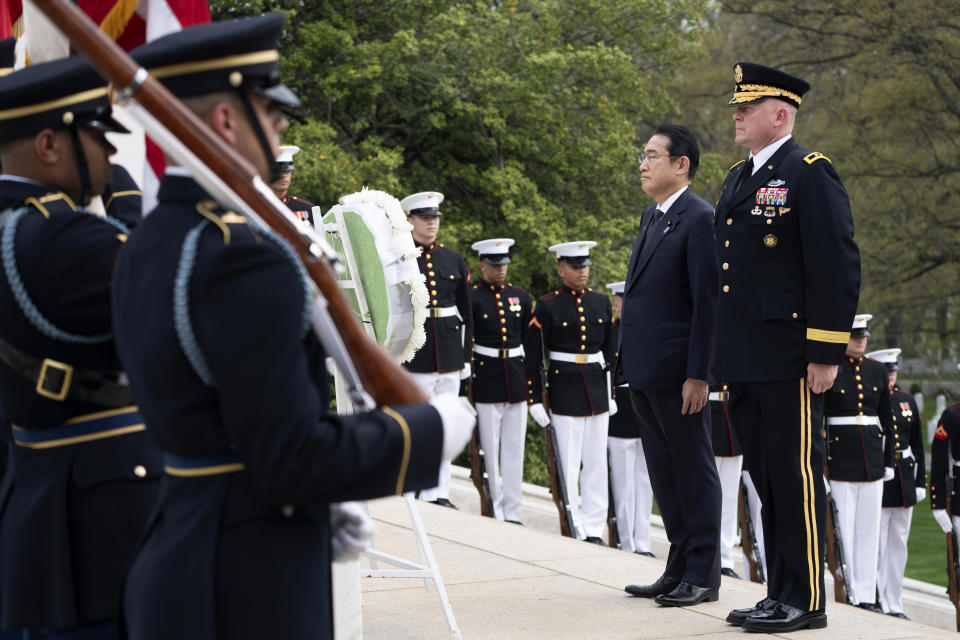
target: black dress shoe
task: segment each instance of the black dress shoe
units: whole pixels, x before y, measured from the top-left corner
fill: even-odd
[[[438,499],[431,501],[435,504],[453,509],[458,510],[458,509],[449,499],[445,498],[436,498]]]
[[[759,613],[772,611],[777,603],[777,601],[768,597],[760,601],[753,608],[745,608],[732,610],[726,618],[726,622],[738,626],[742,626],[748,617]]]
[[[675,577],[661,576],[657,581],[649,585],[629,585],[625,587],[625,591],[635,597],[653,598],[657,596],[671,592],[675,588],[681,583],[681,579]]]
[[[731,568],[721,568],[721,575],[737,579],[740,579],[740,576]]]
[[[517,520],[514,520],[506,519],[505,522],[522,526],[524,526],[523,523]]]
[[[901,618],[899,619],[909,620],[909,618],[902,612],[891,612],[886,614],[892,617]]]
[[[607,546],[603,539],[599,537],[593,536],[589,536],[585,538],[585,541],[589,543],[603,546]]]
[[[683,581],[671,592],[655,597],[655,602],[663,606],[690,606],[698,604],[702,602],[713,602],[718,600],[718,588],[701,587],[685,581]]]
[[[875,613],[882,613],[882,610],[873,603],[868,603],[864,602],[856,605],[859,608]]]
[[[634,553],[642,556],[651,557],[656,557],[652,552],[648,551],[635,551]]]
[[[821,629],[827,627],[827,617],[824,611],[804,611],[779,601],[770,612],[761,612],[756,615],[748,617],[743,624],[744,629],[749,632],[768,633],[779,633],[790,632],[806,628],[813,629]]]

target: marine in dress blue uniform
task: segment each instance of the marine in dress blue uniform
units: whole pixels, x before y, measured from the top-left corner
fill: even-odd
[[[492,479],[491,497],[496,518],[516,523],[521,521],[522,481],[527,414],[524,339],[531,318],[532,298],[526,290],[505,282],[510,261],[509,248],[515,242],[508,238],[495,238],[475,242],[471,248],[479,253],[482,276],[472,288],[470,297],[473,320],[473,372],[472,388],[481,445],[488,477]]]
[[[314,227],[314,221],[312,211],[314,204],[289,194],[289,189],[294,169],[293,156],[300,151],[299,147],[292,145],[281,145],[279,154],[276,160],[280,175],[279,179],[271,183],[271,187],[279,199],[304,223]]]
[[[728,620],[754,631],[783,632],[826,625],[823,562],[825,491],[821,476],[825,460],[822,433],[823,391],[830,386],[845,349],[859,296],[860,266],[848,196],[829,158],[795,144],[791,136],[795,116],[809,83],[786,72],[743,61],[735,66],[734,115],[737,143],[750,149],[750,158],[733,166],[724,182],[716,209],[715,226],[721,273],[715,366],[717,378],[730,386],[729,410],[762,504],[768,575],[767,597],[755,607],[730,612]]]
[[[919,409],[912,395],[901,390],[896,386],[901,348],[891,348],[865,354],[870,358],[886,365],[890,393],[895,461],[895,476],[884,483],[882,502],[877,583],[880,607],[885,614],[906,619],[903,611],[902,588],[907,556],[907,547],[914,505],[926,498],[926,479],[922,421]]]
[[[727,406],[729,395],[727,385],[715,384],[710,387],[711,434],[712,446],[721,487],[721,574],[730,577],[737,578],[741,577],[734,571],[734,556],[733,549],[738,540],[737,536],[738,524],[738,499],[743,459],[742,451],[731,420]]]
[[[21,628],[25,638],[115,638],[121,584],[131,555],[152,507],[161,466],[158,452],[147,436],[128,387],[122,383],[110,315],[110,284],[116,257],[130,231],[121,223],[80,210],[110,179],[109,155],[115,151],[103,133],[127,131],[111,117],[106,84],[81,57],[35,65],[0,78],[0,158],[5,172],[0,179],[0,307],[0,421],[13,425],[10,466],[3,482],[0,522],[0,609],[4,629]]]
[[[431,397],[444,393],[458,393],[460,381],[470,377],[471,371],[473,316],[470,301],[470,275],[462,255],[457,251],[438,242],[436,238],[442,216],[439,206],[445,197],[440,192],[420,192],[405,197],[400,204],[414,228],[412,233],[416,246],[422,250],[417,264],[425,279],[428,292],[428,314],[424,324],[426,342],[404,366],[412,375],[416,383]],[[454,508],[449,499],[451,465],[446,462],[441,465],[436,486],[419,492],[419,499]]]
[[[931,444],[931,460],[929,486],[932,515],[945,533],[949,533],[954,528],[960,529],[960,402],[946,408],[940,416]],[[947,500],[950,501],[950,513],[947,513]]]
[[[647,556],[653,557],[650,545],[650,522],[653,499],[653,494],[640,435],[639,419],[631,403],[629,386],[623,376],[621,367],[617,366],[614,373],[614,397],[619,410],[609,420],[607,444],[610,467],[610,490],[614,506],[621,549]],[[607,284],[613,296],[612,306],[614,315],[612,326],[614,344],[620,344],[620,316],[625,281]],[[619,352],[615,352],[615,362],[619,363]]]
[[[894,434],[886,365],[863,356],[869,334],[867,323],[872,316],[863,313],[855,317],[848,348],[833,385],[825,397],[827,461],[831,494],[836,504],[852,603],[876,612],[877,560],[879,551],[881,508],[884,481],[894,479]]]
[[[444,436],[439,412],[428,404],[400,406],[346,416],[327,415],[329,382],[324,351],[309,327],[313,296],[291,248],[272,231],[253,227],[243,216],[223,208],[183,170],[172,166],[162,178],[157,205],[119,257],[114,312],[118,348],[150,432],[164,451],[165,464],[158,505],[130,570],[124,592],[125,627],[130,639],[332,638],[330,570],[332,528],[329,503],[402,493],[434,482]],[[194,26],[144,45],[132,55],[179,97],[210,96],[204,122],[222,136],[222,127],[248,117],[244,156],[266,178],[275,156],[276,137],[287,125],[277,106],[298,102],[290,90],[279,82],[277,42],[284,18],[276,14]]]
[[[540,297],[535,304],[525,345],[527,355],[526,372],[531,415],[542,427],[548,423],[542,402],[541,365],[546,356],[552,423],[556,430],[558,447],[578,537],[601,545],[608,510],[608,475],[606,449],[609,415],[617,405],[612,399],[612,383],[610,375],[616,352],[612,328],[612,307],[608,297],[585,286],[589,273],[589,250],[597,244],[591,240],[555,244],[548,249],[557,254],[558,270],[565,283]],[[578,494],[582,505],[576,505]]]

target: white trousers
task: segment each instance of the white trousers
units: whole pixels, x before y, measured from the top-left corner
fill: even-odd
[[[431,399],[443,393],[459,394],[459,371],[441,373],[436,372],[426,373],[409,373],[415,382]],[[439,498],[449,499],[449,487],[452,469],[450,461],[445,461],[440,464],[438,476],[438,485],[433,488],[419,491],[419,499],[426,501],[433,501]]]
[[[650,552],[650,524],[653,496],[641,439],[633,438],[607,437],[607,443],[610,465],[610,486],[613,497],[621,549],[630,552]]]
[[[902,588],[908,553],[907,545],[912,517],[913,507],[881,508],[878,568],[877,580],[880,604],[884,613],[903,613],[902,596]]]
[[[721,508],[720,542],[721,546],[721,568],[734,569],[734,559],[733,548],[737,541],[738,509],[738,497],[743,455],[737,456],[724,457],[714,456],[719,476],[722,491]]]
[[[747,495],[747,503],[757,543],[757,550],[763,570],[764,577],[768,576],[766,562],[761,512],[762,505],[757,491],[748,470],[742,470],[742,476]],[[749,565],[746,557],[744,553],[744,566],[746,572]]]
[[[874,603],[876,598],[877,574],[877,561],[879,549],[880,521],[883,484],[882,479],[871,482],[849,482],[830,479],[831,493],[837,506],[840,530],[852,604]]]
[[[602,537],[606,521],[608,505],[608,475],[606,451],[609,413],[605,412],[598,415],[582,417],[576,416],[552,415],[552,422],[556,431],[560,458],[564,470],[566,490],[571,503],[578,538],[593,537]],[[579,508],[576,499],[579,494],[581,504]],[[580,479],[580,491],[578,492],[578,475]]]
[[[485,467],[489,478],[490,492],[495,515],[498,520],[521,521],[521,501],[527,409],[526,402],[518,403],[476,403],[477,416],[480,445],[484,452]]]

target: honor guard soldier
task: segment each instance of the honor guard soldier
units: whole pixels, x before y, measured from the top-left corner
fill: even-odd
[[[633,409],[629,394],[629,387],[618,367],[614,375],[615,390],[615,400],[619,410],[610,417],[607,442],[610,468],[609,473],[611,494],[613,498],[621,549],[642,555],[653,557],[650,545],[650,524],[653,496],[646,460],[640,436],[639,418]],[[613,296],[612,342],[619,345],[620,319],[625,281],[607,284]],[[619,353],[615,353],[615,363],[619,358]]]
[[[479,253],[481,278],[472,288],[471,295],[474,335],[473,398],[477,412],[477,421],[487,474],[491,481],[491,498],[496,518],[519,524],[521,515],[522,482],[527,411],[523,341],[531,318],[532,300],[528,292],[505,281],[510,261],[508,250],[515,241],[506,237],[475,242],[471,248]]]
[[[863,355],[870,334],[866,326],[872,315],[862,314],[855,317],[845,359],[841,364],[835,382],[826,395],[826,442],[830,490],[836,504],[846,563],[852,604],[871,611],[880,611],[875,607],[883,482],[894,478],[894,438],[887,370],[884,365]]]
[[[955,528],[960,529],[960,483],[957,479],[960,475],[960,402],[945,409],[941,415],[931,443],[930,500],[933,516],[944,532],[949,533]],[[947,513],[947,500],[950,500],[950,514]]]
[[[711,418],[711,432],[713,452],[720,481],[722,498],[721,507],[720,539],[721,551],[721,574],[728,577],[739,578],[734,569],[734,559],[733,548],[737,541],[738,503],[743,456],[727,407],[729,392],[727,385],[712,385],[709,395]]]
[[[473,316],[470,301],[469,273],[463,258],[459,252],[436,242],[442,214],[439,207],[445,196],[437,192],[419,192],[406,197],[400,203],[413,227],[412,235],[416,245],[422,251],[417,263],[425,278],[429,294],[427,318],[425,322],[426,342],[409,362],[402,365],[412,374],[415,381],[431,398],[442,393],[458,393],[460,381],[470,377],[471,369]],[[456,509],[449,499],[449,488],[451,469],[449,462],[441,464],[437,486],[419,492],[419,499]]]
[[[290,195],[289,190],[292,178],[292,173],[294,169],[293,156],[300,151],[299,147],[292,145],[281,145],[279,154],[276,160],[276,165],[279,171],[279,178],[270,184],[271,188],[279,199],[302,221],[310,226],[314,225],[312,210],[314,205],[307,201]]]
[[[879,556],[877,582],[880,605],[884,613],[895,617],[904,618],[902,599],[902,587],[908,552],[907,545],[914,505],[926,498],[926,480],[922,422],[919,410],[913,396],[900,390],[896,385],[899,368],[898,361],[901,351],[898,347],[868,353],[868,357],[884,364],[887,369],[892,415],[895,456],[894,478],[884,483],[880,526]]]
[[[5,478],[0,526],[0,609],[3,629],[22,628],[24,638],[117,638],[118,602],[127,565],[153,506],[161,464],[159,453],[148,437],[128,386],[124,385],[111,322],[110,288],[116,257],[130,231],[119,222],[81,210],[112,176],[108,157],[117,150],[105,139],[105,132],[127,132],[112,116],[106,82],[79,56],[31,66],[0,78],[0,230],[3,269],[0,273],[0,422],[12,424],[11,465]]]
[[[802,148],[791,138],[797,112],[810,83],[783,71],[744,61],[734,66],[733,117],[736,143],[750,150],[749,158],[733,166],[724,181],[715,214],[717,250],[721,270],[715,367],[716,377],[730,387],[728,409],[744,453],[744,460],[762,501],[768,571],[767,597],[753,607],[730,611],[727,621],[753,632],[779,633],[826,626],[823,560],[826,500],[821,474],[825,462],[822,432],[823,394],[832,385],[848,339],[859,296],[860,261],[848,196],[831,162],[825,155]]]
[[[161,180],[157,205],[119,256],[114,311],[118,349],[152,436],[165,452],[158,504],[129,570],[123,596],[126,633],[131,640],[234,638],[332,638],[330,562],[359,547],[350,538],[366,539],[373,532],[361,509],[339,501],[398,494],[434,483],[442,451],[463,449],[474,422],[457,397],[348,415],[328,416],[329,386],[324,351],[309,321],[315,298],[303,269],[290,246],[278,235],[217,203],[183,168],[170,165]],[[131,54],[188,106],[212,132],[244,157],[266,182],[273,173],[279,135],[288,125],[279,108],[299,101],[280,80],[277,45],[284,17],[273,14],[194,26],[152,41]]]
[[[561,285],[539,298],[535,306],[525,347],[527,355],[526,369],[531,415],[541,427],[551,423],[556,430],[559,453],[579,539],[603,545],[602,536],[608,509],[608,475],[606,449],[609,416],[616,411],[616,402],[612,400],[610,371],[616,348],[613,341],[611,304],[608,297],[586,287],[590,267],[589,250],[597,244],[590,240],[552,245],[548,250],[556,253]],[[542,403],[542,386],[540,368],[546,358],[550,403],[549,416]],[[581,507],[577,506],[577,495],[581,496]]]

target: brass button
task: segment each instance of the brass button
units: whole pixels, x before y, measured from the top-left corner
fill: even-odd
[[[502,296],[498,293],[497,294],[496,292],[495,297],[498,301],[501,297]],[[499,303],[497,304],[501,304],[503,303]]]
[[[855,379],[859,381],[860,379],[861,381],[861,376],[856,374]]]
[[[733,223],[733,222],[732,218],[727,218],[726,220],[726,224],[728,225],[732,225]]]
[[[436,286],[436,282],[435,280],[431,280],[430,285],[432,286]]]
[[[294,507],[288,504],[281,507],[281,512],[283,516],[288,518],[293,516],[295,511]]]
[[[768,225],[773,223],[771,222],[774,221],[770,218],[769,217],[766,221],[766,222]]]
[[[584,310],[584,309],[581,305],[579,308],[578,306],[578,311],[582,313]]]
[[[432,300],[431,303],[433,306],[437,306],[437,302],[436,300]]]
[[[793,318],[796,319],[798,318],[798,313],[794,312],[792,315]]]
[[[435,275],[435,272],[431,270],[428,275],[432,277]]]
[[[729,263],[726,263],[726,262],[722,264],[722,269],[724,270],[728,270],[729,268]]]
[[[431,295],[434,295],[434,297],[437,293],[437,291],[435,290],[431,290]]]
[[[586,321],[585,320],[585,316],[580,316],[579,319],[582,322]]]
[[[568,326],[568,324],[565,320],[564,322],[563,320],[562,325],[564,327]]]
[[[723,290],[724,293],[726,293],[730,291],[730,286],[728,285],[724,285],[722,290]]]
[[[429,268],[432,268],[433,267],[432,263],[428,262],[426,266]]]
[[[729,247],[730,245],[730,241],[728,240],[727,239],[724,243],[724,247]]]
[[[134,475],[139,478],[144,478],[147,474],[147,469],[142,465],[136,465],[133,470]]]
[[[581,336],[581,341],[586,341],[587,337],[584,335]]]
[[[483,318],[486,319],[488,318],[488,314],[483,314]]]
[[[580,349],[583,351],[586,348],[585,345],[581,345]]]

